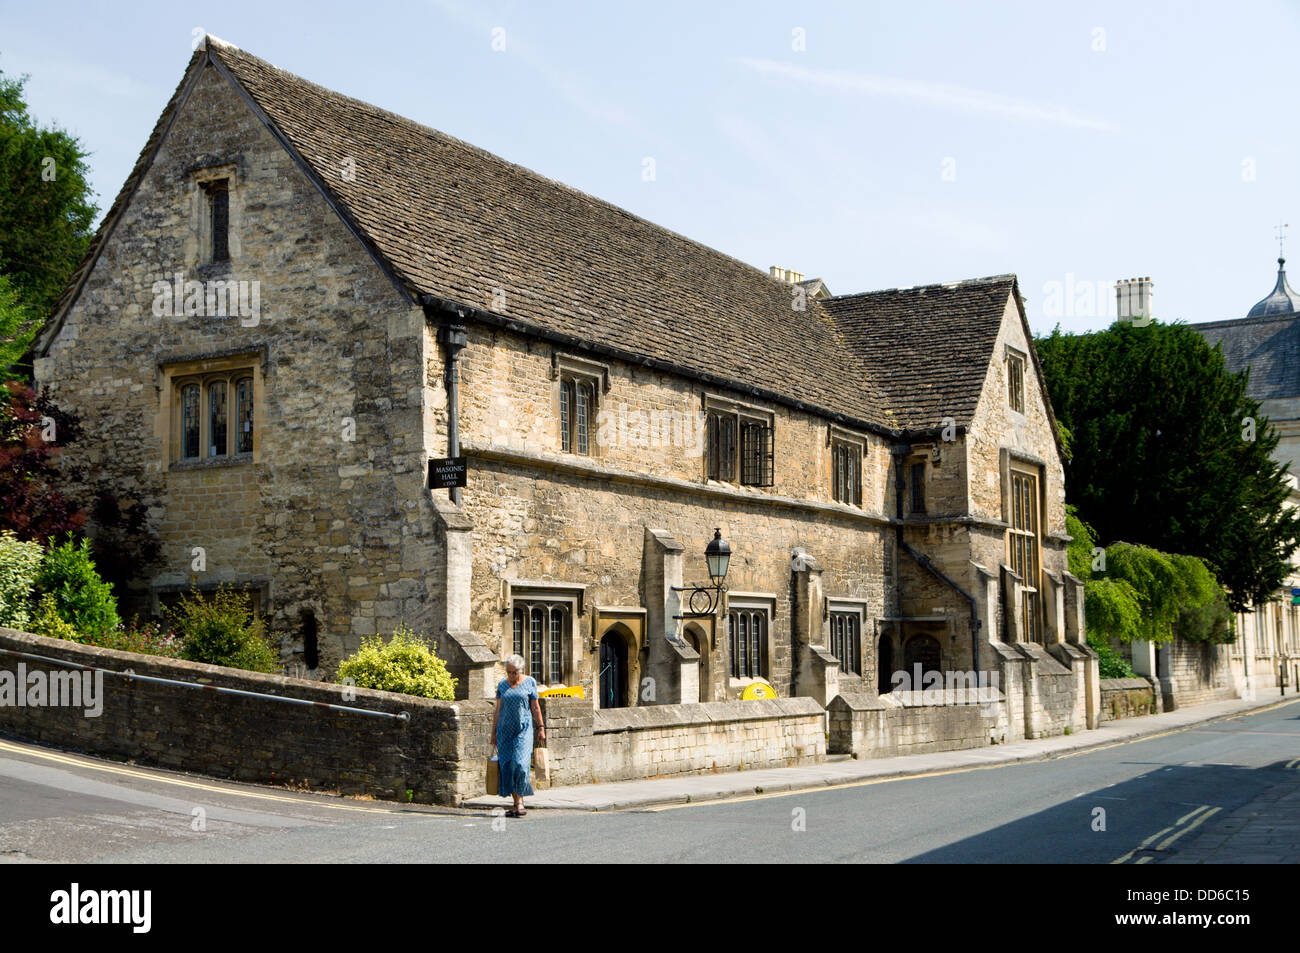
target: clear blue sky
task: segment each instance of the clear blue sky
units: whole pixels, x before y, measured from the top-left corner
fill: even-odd
[[[1296,119],[1300,8],[1294,3],[808,3],[525,3],[414,2],[34,3],[0,0],[0,70],[31,75],[27,96],[38,120],[56,122],[83,138],[102,210],[111,203],[188,61],[193,29],[200,27],[289,71],[443,130],[765,269],[774,263],[825,279],[835,294],[1017,272],[1035,330],[1086,330],[1110,323],[1078,297],[1046,315],[1053,283],[1101,284],[1109,304],[1117,277],[1152,276],[1156,318],[1193,321],[1238,317],[1273,287],[1276,223],[1293,222],[1291,254],[1300,286],[1300,123]],[[655,180],[643,179],[644,158],[654,158]],[[493,28],[503,29],[505,50],[493,50]]]

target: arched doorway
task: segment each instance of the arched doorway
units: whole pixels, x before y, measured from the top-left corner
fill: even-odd
[[[617,631],[611,630],[600,640],[598,685],[599,695],[599,708],[616,708],[627,707],[628,648],[626,640]]]
[[[877,662],[877,670],[878,694],[886,694],[892,691],[893,687],[892,677],[894,669],[892,640],[889,635],[882,635],[878,641]]]
[[[916,666],[920,666],[921,677],[932,671],[941,672],[941,655],[939,642],[930,635],[915,635],[907,641],[904,651],[904,668],[909,678],[915,680]],[[922,686],[914,683],[913,690],[920,690]]]
[[[708,638],[697,624],[691,623],[684,629],[684,634],[689,644],[695,649],[699,656],[698,668],[699,702],[713,701],[710,675],[710,649]]]

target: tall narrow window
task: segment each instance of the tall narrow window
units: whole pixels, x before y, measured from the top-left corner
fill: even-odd
[[[318,628],[314,611],[310,610],[303,610],[300,616],[302,625],[304,663],[309,670],[315,670],[319,664]]]
[[[848,442],[834,441],[832,445],[832,496],[835,501],[857,506],[861,506],[861,463],[862,451],[860,446]]]
[[[772,428],[766,423],[745,420],[741,422],[742,464],[741,482],[745,485],[773,486],[773,463]]]
[[[513,654],[523,657],[524,653],[524,638],[523,634],[524,626],[523,615],[522,610],[516,609],[513,616]]]
[[[227,385],[225,381],[216,381],[209,384],[209,457],[218,457],[227,455]]]
[[[856,612],[833,612],[830,616],[830,651],[840,662],[841,672],[852,674],[861,674],[859,658],[860,654],[859,646],[860,618]]]
[[[253,449],[253,382],[251,376],[237,381],[236,386],[236,453],[251,453]]]
[[[229,260],[228,234],[229,220],[229,200],[228,181],[224,179],[210,183],[207,187],[210,206],[212,263],[225,262]]]
[[[1039,513],[1037,479],[1033,474],[1011,471],[1011,526],[1008,531],[1009,556],[1011,567],[1021,578],[1023,590],[1022,622],[1025,640],[1041,641],[1041,621],[1038,600],[1039,556]]]
[[[740,678],[766,677],[767,611],[760,609],[736,609],[728,613],[729,642],[732,677]]]
[[[546,675],[546,680],[550,685],[563,681],[563,653],[564,641],[563,637],[564,619],[563,609],[559,606],[553,606],[550,611],[549,654],[549,663]]]
[[[910,468],[911,482],[911,513],[922,514],[926,513],[925,488],[925,462],[912,463]]]
[[[187,384],[181,388],[181,426],[182,430],[181,451],[182,459],[198,459],[200,455],[200,388],[198,384]]]
[[[561,379],[560,398],[561,451],[590,455],[591,422],[593,418],[595,389],[591,381],[567,376]]]
[[[1007,362],[1008,370],[1008,399],[1010,408],[1017,412],[1024,413],[1024,374],[1025,362],[1024,358],[1016,354],[1008,354]]]
[[[545,614],[545,610],[539,607],[534,607],[530,614],[531,630],[531,636],[529,660],[529,674],[538,680],[542,680],[543,650]]]

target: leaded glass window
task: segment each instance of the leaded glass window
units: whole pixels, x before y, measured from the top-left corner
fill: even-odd
[[[236,384],[236,453],[251,453],[253,448],[253,382],[251,378],[242,378]]]
[[[209,386],[209,457],[218,457],[227,455],[227,385],[225,381],[214,381]]]
[[[188,384],[181,389],[182,446],[181,453],[182,459],[197,459],[200,455],[200,389],[198,384]]]

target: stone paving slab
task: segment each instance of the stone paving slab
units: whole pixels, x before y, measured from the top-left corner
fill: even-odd
[[[1300,863],[1300,766],[1288,769],[1280,765],[1267,770],[1277,771],[1278,781],[1249,802],[1226,815],[1206,823],[1201,831],[1169,857],[1158,862],[1183,864],[1204,863],[1211,864]]]
[[[1223,718],[1297,702],[1294,696],[1249,700],[1234,699],[1106,723],[1101,728],[1076,734],[970,749],[874,759],[849,759],[802,766],[702,775],[693,775],[536,789],[536,794],[525,799],[525,807],[592,811],[625,809],[677,803],[688,803],[764,793],[783,792],[1003,764],[1038,761],[1159,734]],[[490,809],[509,805],[510,798],[485,795],[465,800],[460,806]],[[1232,816],[1243,827],[1249,821]],[[1292,804],[1289,809],[1295,813],[1300,805]]]

